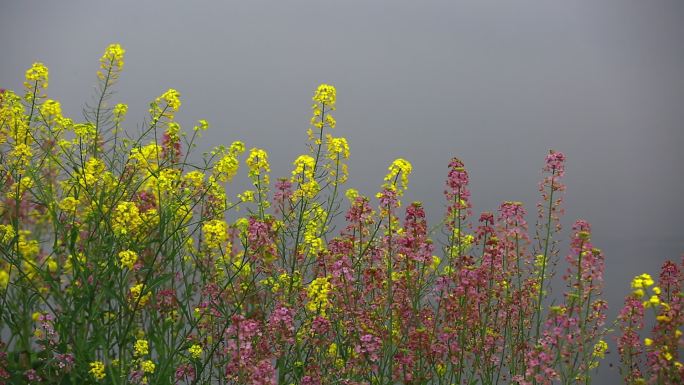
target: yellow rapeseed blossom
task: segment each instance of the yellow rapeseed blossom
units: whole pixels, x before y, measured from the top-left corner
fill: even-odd
[[[90,368],[89,372],[97,381],[104,379],[106,375],[105,370],[105,366],[103,362],[99,361],[94,361],[90,363]]]
[[[205,175],[203,172],[197,170],[191,171],[187,173],[183,176],[183,180],[185,184],[192,188],[186,192],[192,192],[192,190],[197,190],[201,188],[203,184]]]
[[[216,179],[222,182],[230,182],[237,173],[239,168],[239,163],[238,156],[244,152],[245,148],[243,142],[235,141],[230,147],[227,152],[223,151],[223,156],[215,165],[213,170]]]
[[[199,125],[196,126],[192,129],[195,131],[205,131],[209,128],[209,124],[206,120],[202,119],[198,121]]]
[[[141,356],[149,354],[149,344],[147,340],[143,339],[137,339],[134,345],[134,355],[137,356]]]
[[[63,199],[58,205],[59,208],[65,212],[72,214],[75,213],[76,210],[79,202],[76,198],[72,196],[68,196]]]
[[[152,373],[154,372],[156,367],[153,361],[149,360],[148,360],[141,362],[141,367],[144,373]]]
[[[130,292],[131,299],[130,300],[130,305],[134,307],[137,301],[139,307],[145,306],[151,297],[151,293],[149,293],[142,295],[143,286],[142,282],[131,287]]]
[[[399,158],[394,161],[388,168],[389,172],[385,177],[385,181],[388,186],[393,185],[400,174],[402,190],[406,190],[408,187],[409,180],[408,178],[412,171],[412,166],[409,162],[404,159]],[[399,194],[401,194],[401,190],[399,190]]]
[[[299,185],[297,190],[292,194],[295,198],[304,196],[305,197],[312,198],[319,192],[319,186],[314,176],[315,159],[308,155],[300,155],[293,163],[295,167],[292,173],[291,181]]]
[[[305,216],[304,220],[306,224],[304,228],[304,244],[308,246],[310,254],[316,254],[325,249],[323,239],[319,236],[324,233],[326,223],[323,222],[326,220],[326,211],[319,206],[316,206],[308,211]]]
[[[328,154],[327,155],[330,161],[331,162],[325,166],[328,170],[329,174],[328,178],[334,183],[344,183],[348,177],[348,171],[347,164],[341,161],[349,158],[349,147],[346,139],[342,137],[338,138],[335,138],[330,135],[327,135]]]
[[[34,182],[32,178],[28,176],[23,176],[19,181],[14,183],[10,188],[7,194],[8,199],[12,199],[21,198],[25,192],[34,187]]]
[[[312,98],[314,102],[320,103],[333,110],[335,109],[336,97],[336,89],[333,85],[326,84],[319,85]]]
[[[217,249],[227,241],[228,237],[227,231],[228,227],[225,221],[216,219],[207,222],[203,224],[202,231],[203,229],[205,243],[209,249]]]
[[[642,305],[646,308],[651,307],[655,307],[659,305],[660,305],[661,302],[658,296],[656,295],[652,295],[649,299],[648,301],[644,301]]]
[[[138,259],[138,255],[135,251],[129,250],[125,250],[118,253],[119,260],[119,264],[121,268],[125,267],[131,270],[134,266]]]
[[[350,202],[351,203],[353,203],[359,195],[358,191],[356,189],[350,188],[346,190],[345,195]]]
[[[9,273],[5,270],[4,269],[0,269],[0,289],[6,289],[9,283],[10,278]]]
[[[124,236],[134,232],[143,224],[138,207],[132,202],[125,201],[118,204],[112,216],[112,228],[115,234],[119,236]]]
[[[12,225],[0,225],[0,243],[8,243],[13,240],[16,235],[14,228]]]
[[[631,285],[633,289],[646,288],[652,286],[654,283],[652,277],[648,274],[645,273],[635,277],[632,281]]]
[[[192,358],[196,359],[200,358],[203,352],[203,351],[202,347],[198,344],[193,344],[188,350]]]
[[[608,344],[603,340],[599,340],[594,346],[593,352],[592,354],[593,356],[601,359],[605,358],[605,354],[608,348]]]
[[[330,305],[329,298],[329,294],[333,288],[329,280],[329,276],[316,278],[312,281],[307,289],[307,296],[309,300],[306,306],[309,311],[317,312],[324,317],[326,316],[326,311]]]
[[[249,171],[248,176],[254,180],[255,180],[265,172],[267,173],[270,172],[270,166],[268,162],[268,155],[266,151],[262,149],[256,148],[252,148],[246,161]],[[268,180],[267,175],[264,175],[263,183],[268,184]]]
[[[430,266],[430,269],[433,271],[437,270],[441,262],[441,260],[438,256],[434,256],[433,254],[432,259]]]
[[[95,125],[91,123],[80,123],[73,126],[73,130],[77,138],[87,143],[91,142],[95,139],[97,134]]]
[[[313,115],[311,119],[311,125],[317,129],[317,135],[310,127],[307,132],[309,140],[313,140],[316,145],[321,145],[321,138],[324,126],[328,125],[331,129],[335,127],[336,123],[335,118],[329,113],[337,108],[335,107],[336,99],[336,88],[327,84],[321,84],[314,93],[313,99],[314,103],[312,107]]]
[[[114,122],[118,124],[124,120],[127,114],[128,110],[128,105],[121,103],[117,104],[116,104],[112,111],[114,118]]]
[[[160,96],[156,98],[154,102],[150,106],[149,112],[152,117],[154,123],[158,122],[159,119],[163,117],[172,120],[175,112],[177,112],[181,105],[180,94],[176,89],[169,89]]]
[[[116,79],[123,68],[124,64],[124,58],[125,50],[120,45],[115,43],[116,44],[110,44],[106,49],[103,55],[100,59],[100,70],[97,74],[100,79],[105,80],[111,83],[112,81]]]
[[[39,88],[47,88],[48,84],[48,69],[43,63],[37,62],[33,63],[32,67],[27,70],[25,74],[25,79],[26,79],[24,84],[27,90],[33,90],[34,87]],[[31,100],[32,96],[28,99]]]

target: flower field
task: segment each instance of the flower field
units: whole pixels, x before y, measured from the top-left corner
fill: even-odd
[[[125,49],[112,43],[100,58],[94,102],[86,105],[82,122],[63,116],[59,102],[48,98],[48,67],[36,62],[27,70],[24,90],[0,92],[0,384],[352,384],[588,384],[608,352],[619,356],[624,384],[683,384],[684,264],[667,261],[655,278],[645,273],[624,284],[626,298],[617,320],[608,320],[602,292],[605,259],[599,245],[593,245],[590,223],[575,220],[569,240],[560,240],[564,193],[565,155],[552,150],[541,159],[540,201],[531,211],[520,202],[507,201],[491,212],[472,213],[468,170],[456,156],[445,168],[444,213],[441,223],[428,224],[422,203],[403,201],[412,174],[411,162],[400,158],[391,163],[375,194],[368,196],[346,186],[350,151],[346,138],[336,136],[336,89],[324,83],[314,91],[311,120],[303,155],[295,155],[290,176],[271,176],[268,154],[263,148],[247,149],[241,141],[220,145],[202,156],[189,156],[211,124],[204,119],[185,132],[175,119],[182,105],[180,92],[170,88],[149,104],[149,116],[136,130],[126,121],[127,106],[112,99],[124,63]],[[563,280],[562,294],[551,296],[551,279],[558,274]],[[252,185],[237,186],[231,182],[240,173],[246,173]],[[527,224],[528,210],[537,221]]]

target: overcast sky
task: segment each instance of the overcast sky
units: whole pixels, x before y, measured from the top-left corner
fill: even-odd
[[[25,70],[35,61],[42,61],[50,68],[50,97],[60,100],[67,115],[79,118],[83,104],[91,99],[99,57],[108,44],[119,41],[126,50],[126,65],[113,102],[128,102],[131,129],[144,119],[149,102],[170,87],[180,90],[183,104],[178,119],[189,130],[198,119],[207,119],[212,126],[200,145],[201,151],[237,140],[269,150],[275,176],[288,176],[291,162],[304,148],[313,91],[320,82],[338,87],[337,136],[347,136],[351,147],[350,185],[371,196],[378,189],[390,161],[400,156],[412,162],[414,170],[406,200],[423,200],[433,223],[438,221],[443,206],[442,190],[450,157],[459,156],[470,170],[475,212],[496,209],[502,200],[522,200],[532,214],[538,197],[537,184],[545,155],[550,148],[567,153],[566,225],[581,217],[593,223],[594,243],[607,254],[607,294],[612,318],[620,307],[632,276],[646,271],[655,275],[665,258],[678,259],[684,249],[683,163],[684,123],[684,2],[652,0],[352,1],[168,1],[0,1],[0,87],[20,90]],[[611,377],[604,373],[600,378],[606,384]]]

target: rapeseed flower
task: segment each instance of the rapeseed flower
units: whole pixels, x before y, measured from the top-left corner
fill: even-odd
[[[89,372],[97,381],[104,379],[106,375],[105,370],[105,366],[103,362],[99,361],[94,361],[90,363],[90,368]]]
[[[138,255],[135,251],[129,250],[125,250],[118,253],[119,258],[119,263],[121,268],[125,267],[132,271],[134,266],[138,259]]]

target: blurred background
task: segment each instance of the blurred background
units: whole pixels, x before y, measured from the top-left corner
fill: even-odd
[[[274,177],[289,175],[292,160],[304,151],[313,92],[319,83],[334,84],[338,92],[336,136],[346,136],[351,147],[349,186],[374,196],[391,161],[402,156],[415,166],[405,201],[423,200],[432,224],[440,222],[443,209],[443,186],[451,156],[461,157],[470,172],[475,217],[483,210],[495,211],[504,199],[525,202],[530,226],[534,226],[541,166],[549,149],[565,152],[567,158],[565,215],[561,257],[567,253],[567,231],[574,220],[582,217],[593,224],[593,241],[606,255],[606,296],[609,302],[609,320],[614,320],[633,276],[645,272],[656,275],[665,259],[679,260],[684,250],[684,165],[684,3],[679,0],[620,0],[416,1],[320,0],[260,1],[12,1],[0,1],[0,87],[21,91],[25,70],[35,61],[43,61],[50,69],[49,97],[61,101],[65,115],[80,120],[84,103],[92,100],[100,56],[108,44],[118,41],[126,50],[126,63],[112,103],[129,103],[128,128],[136,131],[145,118],[149,102],[170,87],[180,91],[183,103],[177,120],[189,131],[199,118],[208,120],[211,127],[200,142],[197,154],[236,140],[268,150]],[[602,365],[595,384],[609,384],[617,382],[614,353]],[[237,194],[249,186],[240,178],[231,193]]]

